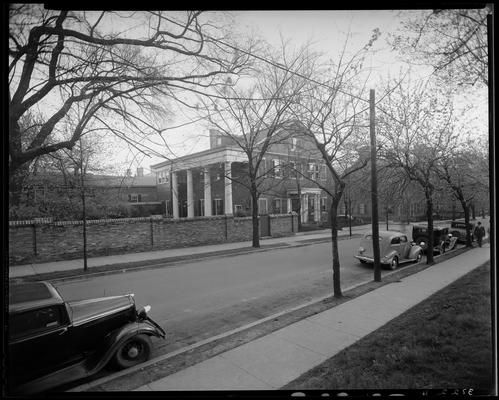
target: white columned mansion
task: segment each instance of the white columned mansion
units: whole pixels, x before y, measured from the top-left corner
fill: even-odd
[[[247,216],[251,215],[251,198],[248,189],[237,182],[247,176],[247,155],[229,138],[214,130],[210,130],[210,149],[163,162],[150,167],[157,180],[159,199],[166,201],[166,213],[175,219],[219,215],[228,215]],[[330,200],[327,196],[313,181],[325,184],[328,180],[325,166],[316,151],[304,137],[297,136],[288,138],[268,149],[265,155],[264,170],[273,172],[264,179],[268,180],[270,189],[265,191],[259,199],[258,206],[260,214],[286,214],[294,211],[300,215],[300,221],[305,224],[327,222]],[[302,174],[294,172],[292,176],[286,166],[293,163],[293,168],[300,170]],[[306,179],[303,174],[314,180]]]

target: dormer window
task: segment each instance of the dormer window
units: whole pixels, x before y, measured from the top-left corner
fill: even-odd
[[[296,138],[292,138],[291,141],[291,150],[294,151],[297,149],[298,141],[298,139]]]
[[[222,144],[222,138],[223,137],[219,136],[216,138],[216,144],[217,146],[221,146]]]

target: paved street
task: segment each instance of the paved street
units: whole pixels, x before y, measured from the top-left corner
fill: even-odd
[[[137,389],[141,391],[190,390],[254,390],[277,389],[354,343],[360,338],[375,330],[445,286],[477,267],[489,259],[489,248],[476,248],[459,256],[459,261],[455,259],[448,260],[391,284],[386,285],[321,313],[312,316],[248,343],[171,375],[142,386]]]
[[[170,333],[170,339],[163,345],[155,348],[160,353],[173,350],[188,342],[229,330],[303,303],[332,293],[331,251],[330,242],[293,248],[281,249],[232,257],[225,257],[194,262],[175,267],[145,270],[56,283],[62,295],[69,300],[134,292],[137,305],[151,304],[152,308],[151,315]],[[341,273],[342,287],[346,288],[372,279],[373,273],[372,267],[358,263],[352,256],[359,245],[359,238],[340,240]]]

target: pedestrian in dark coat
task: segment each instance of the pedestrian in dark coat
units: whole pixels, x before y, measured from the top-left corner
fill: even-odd
[[[476,227],[474,231],[474,236],[476,237],[479,247],[482,247],[482,240],[485,235],[485,230],[483,226],[482,227],[481,222],[478,222]]]

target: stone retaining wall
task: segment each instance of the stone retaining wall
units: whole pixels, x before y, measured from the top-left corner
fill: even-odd
[[[230,242],[246,241],[252,239],[252,217],[212,216],[177,220],[156,217],[97,220],[87,221],[87,253],[89,257],[174,248]],[[11,265],[79,258],[83,258],[83,221],[66,221],[60,222],[30,221],[16,222],[9,223],[9,261]],[[296,214],[270,215],[270,234],[275,237],[291,235],[297,232],[298,223]]]

